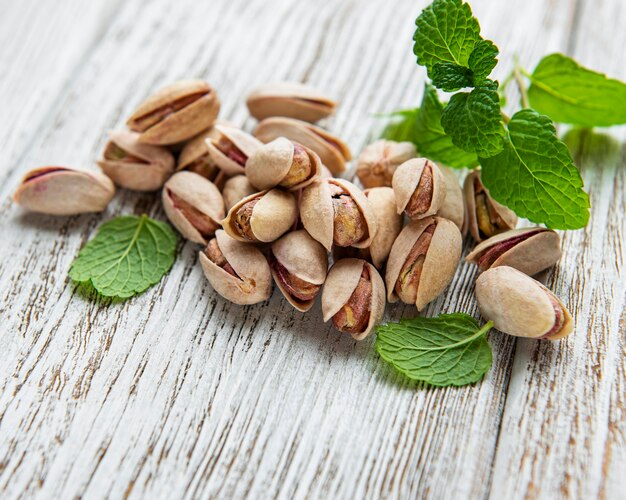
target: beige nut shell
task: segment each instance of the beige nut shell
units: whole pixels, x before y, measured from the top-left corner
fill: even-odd
[[[219,134],[224,136],[230,141],[248,158],[258,149],[263,145],[259,140],[244,131],[231,126],[221,125],[216,125],[214,128]],[[231,176],[241,174],[245,174],[245,167],[234,161],[226,155],[215,146],[213,141],[219,140],[215,138],[206,140],[207,146],[210,155],[213,160],[226,175]]]
[[[446,185],[446,193],[444,201],[436,215],[452,221],[462,232],[465,218],[465,204],[462,187],[457,177],[452,169],[448,167],[439,166],[444,178]]]
[[[237,278],[215,264],[201,251],[198,256],[205,275],[212,286],[221,296],[237,304],[246,305],[258,303],[266,300],[271,296],[272,288],[272,279],[269,265],[265,257],[259,249],[252,245],[248,245],[237,241],[230,237],[222,230],[217,230],[215,237],[222,253],[237,274],[241,279]]]
[[[245,172],[251,184],[259,190],[269,189],[276,186],[283,180],[290,170],[294,156],[294,144],[288,138],[280,137],[262,146],[254,153],[249,158],[246,164]],[[309,158],[312,169],[311,175],[304,181],[289,188],[290,191],[295,191],[308,185],[321,176],[321,162],[319,156],[309,148],[303,146]]]
[[[388,259],[385,280],[387,291],[387,299],[392,303],[398,300],[395,287],[399,274],[414,244],[425,229],[433,223],[437,224],[424,260],[416,297],[416,306],[419,311],[423,310],[426,305],[439,296],[451,281],[456,271],[461,256],[462,246],[462,236],[455,224],[448,220],[438,217],[429,217],[429,218],[412,221],[403,229],[393,245]]]
[[[490,267],[507,266],[512,267],[530,276],[534,275],[555,264],[560,258],[561,252],[559,235],[554,231],[545,228],[531,227],[510,230],[496,235],[480,243],[466,256],[466,261],[476,264],[484,253],[496,245],[521,236],[531,233],[528,238],[520,242],[500,255]]]
[[[233,238],[243,242],[249,242],[237,232],[234,226],[234,220],[237,210],[249,201],[261,197],[254,207],[250,219],[250,226],[255,237],[261,242],[273,242],[288,231],[294,224],[297,218],[297,205],[296,200],[292,193],[277,189],[272,189],[251,195],[241,200],[231,208],[222,223],[225,231]]]
[[[237,175],[227,179],[222,190],[225,207],[227,212],[237,203],[241,200],[257,192],[257,191],[250,183],[248,179],[245,175]]]
[[[392,184],[396,199],[397,211],[400,214],[404,211],[419,183],[423,172],[426,166],[430,166],[432,170],[433,184],[433,190],[431,202],[429,209],[425,212],[416,217],[420,219],[436,214],[444,202],[446,194],[446,185],[444,177],[439,168],[436,164],[425,158],[414,158],[405,162],[398,167],[393,175]]]
[[[363,270],[363,266],[368,266],[372,287],[372,298],[370,308],[370,316],[366,329],[362,332],[351,334],[354,339],[361,340],[367,337],[381,320],[383,316],[385,307],[385,286],[379,273],[373,265],[361,259],[351,258],[345,258],[334,263],[327,276],[322,293],[322,306],[323,318],[325,322],[332,318],[350,298],[357,286]]]
[[[322,285],[326,278],[328,267],[328,254],[322,245],[311,237],[305,230],[299,230],[286,234],[272,244],[271,251],[278,262],[287,269],[289,273],[311,284]],[[303,301],[291,296],[283,287],[272,268],[274,280],[280,290],[291,305],[301,312],[307,312],[312,306],[315,300]]]
[[[374,142],[365,147],[358,158],[356,172],[361,184],[366,188],[379,187],[386,186],[391,187],[391,181],[397,167],[406,161],[415,157],[417,153],[415,146],[409,142],[398,142],[381,139]]]
[[[363,191],[369,201],[377,222],[377,230],[371,242],[369,249],[370,258],[375,267],[381,269],[388,257],[394,242],[398,236],[402,228],[403,220],[403,215],[396,212],[396,205],[394,192],[392,188],[388,187],[375,187]]]
[[[476,295],[479,308],[483,317],[494,322],[495,328],[505,333],[519,337],[540,338],[546,335],[554,326],[555,318],[555,312],[549,296],[553,297],[563,308],[565,319],[563,328],[549,339],[554,340],[568,336],[573,331],[573,320],[562,302],[549,290],[539,282],[517,270],[506,266],[501,266],[487,270],[479,276],[476,282]]]
[[[191,139],[183,146],[178,159],[176,170],[182,170],[186,168],[196,160],[206,155],[208,159],[211,163],[215,163],[210,158],[206,140],[219,138],[219,132],[214,125]],[[218,120],[215,124],[225,124]]]
[[[162,193],[162,203],[167,216],[170,221],[186,239],[202,244],[207,244],[207,240],[189,221],[181,210],[175,207],[170,192],[178,197],[212,220],[218,226],[224,215],[224,205],[222,196],[218,189],[212,182],[196,173],[185,171],[181,171],[174,174],[165,184]]]

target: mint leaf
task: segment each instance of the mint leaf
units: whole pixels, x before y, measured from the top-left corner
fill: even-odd
[[[450,92],[458,90],[462,88],[472,86],[474,80],[473,73],[469,68],[465,68],[454,63],[436,63],[433,67],[431,74],[431,77],[433,85],[445,91]]]
[[[556,122],[575,124],[585,127],[608,126],[626,123],[626,84],[617,80],[607,78],[605,75],[585,68],[572,59],[562,54],[552,54],[543,58],[530,76],[532,84],[528,90],[528,97],[533,108],[540,112],[548,115]]]
[[[520,216],[555,229],[577,229],[585,226],[589,218],[589,198],[583,189],[583,181],[574,163],[566,145],[558,139],[554,126],[550,118],[531,109],[524,109],[514,115],[508,125],[508,132],[503,151],[499,155],[489,158],[481,158],[482,171],[481,178],[493,197],[513,210]]]
[[[401,110],[390,114],[393,120],[385,128],[381,137],[398,142],[411,142],[415,143],[416,133],[415,128],[418,115],[420,111],[419,107],[411,110]]]
[[[95,237],[85,245],[72,264],[69,275],[72,280],[79,283],[90,285],[103,296],[108,297],[128,298],[145,290],[159,281],[170,269],[174,261],[177,239],[175,233],[168,224],[151,219],[144,214],[140,217],[132,216],[119,217],[102,225]]]
[[[486,339],[486,334],[494,324],[488,321],[481,329],[476,320],[467,314],[455,313],[440,315],[434,318],[417,317],[377,327],[376,349],[381,357],[412,380],[423,381],[434,386],[459,386],[474,383],[481,379],[492,365],[492,351]]]
[[[491,88],[483,87],[478,87],[470,92],[461,92],[454,94],[443,111],[441,123],[446,133],[451,136],[453,144],[466,151],[473,152],[482,157],[491,157],[501,152],[503,148],[505,131],[502,122],[498,92],[493,87],[496,83],[488,81]]]
[[[435,0],[431,5],[425,8],[416,20],[416,29],[414,35],[414,53],[417,57],[417,63],[427,68],[429,76],[433,80],[432,72],[436,63],[453,63],[462,67],[467,67],[470,56],[477,42],[481,39],[479,22],[473,17],[469,5],[459,0]]]
[[[497,56],[499,53],[499,49],[490,40],[480,40],[476,45],[469,58],[468,64],[473,74],[473,81],[472,85],[478,85],[484,82],[491,73],[497,63]]]

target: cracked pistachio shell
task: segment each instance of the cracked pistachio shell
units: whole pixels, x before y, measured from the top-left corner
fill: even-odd
[[[396,197],[397,211],[400,214],[407,210],[407,206],[417,189],[423,173],[426,168],[430,166],[432,173],[432,194],[428,193],[423,193],[430,198],[430,203],[427,209],[418,215],[412,217],[407,213],[410,218],[420,219],[428,216],[435,215],[442,205],[446,196],[446,183],[442,173],[438,166],[433,162],[425,158],[413,158],[398,166],[393,176],[392,185]]]
[[[104,210],[115,194],[115,187],[110,178],[99,172],[86,171],[65,167],[50,166],[33,169],[25,175],[13,196],[13,200],[22,207],[30,211],[54,215],[73,215],[82,213],[99,212]]]
[[[136,109],[127,122],[128,127],[132,130],[141,133],[140,141],[145,143],[159,145],[169,145],[178,143],[191,138],[206,129],[212,126],[219,112],[220,104],[216,91],[207,83],[201,80],[177,81],[164,87],[148,98]]]
[[[259,198],[258,202],[254,205],[249,220],[251,231],[255,238],[260,242],[273,242],[289,230],[295,224],[297,217],[297,203],[293,194],[279,189],[271,189],[251,195],[241,200],[230,209],[222,223],[224,229],[228,235],[242,242],[251,242],[238,232],[235,221],[237,211],[249,202]]]
[[[414,245],[426,228],[436,222],[436,226],[431,241],[426,252],[420,276],[415,305],[419,311],[423,310],[427,304],[439,296],[450,283],[455,273],[461,256],[462,246],[462,236],[457,227],[449,220],[437,217],[429,217],[429,218],[412,221],[403,229],[394,243],[388,259],[385,280],[388,302],[396,302],[399,298],[395,290],[396,284],[401,271]]]
[[[255,130],[254,135],[265,144],[279,137],[285,137],[310,149],[317,153],[323,163],[334,175],[338,175],[345,170],[345,163],[351,159],[351,154],[347,145],[342,140],[319,127],[303,121],[284,117],[273,117],[262,120]]]
[[[559,235],[554,231],[545,228],[533,227],[510,230],[492,237],[480,243],[466,256],[466,261],[478,265],[481,271],[500,266],[507,266],[512,267],[530,276],[534,275],[554,265],[559,259],[561,255],[560,240]]]
[[[97,163],[106,175],[114,181],[118,186],[137,191],[152,191],[160,189],[173,172],[175,160],[170,151],[163,147],[143,143],[139,141],[140,134],[132,131],[114,131],[109,133],[110,140],[106,143],[101,159]]]
[[[257,191],[250,183],[246,175],[236,175],[225,181],[222,194],[224,200],[225,208],[227,212],[237,203],[241,200],[257,192]]]
[[[465,217],[465,203],[461,186],[459,180],[451,168],[439,166],[446,183],[446,195],[444,201],[436,215],[448,219],[455,223],[460,230],[463,230],[463,226]]]
[[[480,275],[476,282],[476,295],[479,308],[483,317],[494,322],[495,328],[510,335],[540,339],[555,340],[565,337],[573,331],[573,321],[570,314],[562,302],[549,290],[536,280],[511,267],[502,266],[489,269]],[[556,309],[560,310],[562,322],[560,326],[556,326],[557,318]]]
[[[269,265],[263,253],[253,245],[242,243],[230,237],[222,230],[217,230],[215,236],[216,240],[223,255],[238,276],[232,275],[211,261],[203,251],[199,252],[199,259],[205,275],[213,288],[223,297],[237,304],[244,305],[254,304],[265,301],[271,296],[272,288],[272,279]]]
[[[466,206],[466,213],[463,230],[463,234],[469,232],[476,242],[479,242],[486,238],[494,235],[484,235],[479,227],[476,198],[477,191],[485,194],[487,204],[495,217],[499,219],[495,234],[515,228],[518,221],[517,215],[507,207],[492,199],[488,191],[483,185],[480,176],[480,170],[474,170],[467,175],[465,180],[463,189]]]
[[[294,161],[295,144],[282,136],[260,147],[260,148],[251,155],[246,164],[245,172],[251,184],[260,190],[272,188],[279,185],[287,175],[291,168]],[[301,189],[320,177],[321,171],[321,162],[318,155],[308,148],[302,146],[307,156],[312,171],[303,181],[288,188],[291,191]]]
[[[368,249],[372,263],[379,269],[381,269],[388,257],[394,242],[402,229],[403,217],[401,214],[397,214],[396,209],[395,195],[393,189],[389,187],[376,187],[363,191],[368,199],[377,221],[377,230]]]
[[[361,154],[358,159],[356,172],[359,179],[363,186],[367,188],[386,186],[390,187],[394,173],[398,166],[416,156],[416,148],[412,143],[406,142],[398,142],[386,140],[377,140],[363,149]]]
[[[290,82],[282,82],[278,83],[270,83],[259,86],[251,93],[247,100],[247,105],[251,115],[259,120],[275,116],[289,117],[313,123],[332,114],[336,106],[336,102],[329,98],[317,89],[300,83]]]
[[[213,128],[218,132],[218,136],[207,140],[206,142],[210,156],[215,163],[226,175],[231,176],[245,174],[245,168],[248,158],[258,149],[264,144],[257,139],[240,129],[229,126],[217,125]],[[226,141],[233,150],[234,154],[227,155],[219,146],[221,140]]]
[[[372,290],[369,308],[370,313],[367,325],[363,331],[351,334],[355,340],[361,340],[367,337],[383,317],[385,306],[385,286],[380,275],[374,266],[362,259],[346,258],[335,262],[328,273],[322,293],[322,309],[324,322],[328,321],[349,301],[359,282],[364,266],[368,267]]]
[[[288,271],[290,275],[309,284],[321,286],[325,281],[328,268],[328,254],[322,245],[316,241],[303,229],[286,234],[272,244],[271,251],[276,261]],[[302,312],[308,311],[313,305],[315,298],[308,300],[302,300],[292,294],[283,284],[275,268],[272,268],[272,274],[278,287],[288,301],[298,310]]]
[[[162,193],[162,201],[164,209],[169,220],[186,239],[202,244],[206,244],[220,224],[224,216],[224,203],[221,194],[215,185],[204,177],[189,171],[182,171],[174,174],[165,184]]]
[[[321,167],[320,174],[320,178],[326,178],[326,179],[334,177],[332,173],[326,166],[322,164]]]
[[[335,217],[330,188],[330,184],[334,184],[344,189],[350,196],[363,216],[367,230],[367,237],[351,246],[358,248],[366,248],[370,246],[377,230],[376,217],[366,196],[360,189],[350,182],[343,179],[333,178],[329,179],[320,179],[307,186],[302,192],[300,203],[300,217],[304,227],[314,239],[318,241],[330,252],[333,244],[334,222]]]

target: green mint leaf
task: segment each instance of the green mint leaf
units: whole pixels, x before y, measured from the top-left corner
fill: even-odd
[[[566,145],[558,139],[554,126],[550,118],[531,109],[525,109],[516,113],[511,119],[508,125],[508,132],[503,151],[499,155],[489,158],[481,158],[482,172],[481,179],[493,197],[513,210],[520,216],[555,229],[577,229],[585,226],[589,219],[589,197],[583,189],[583,181],[574,163]]]
[[[414,109],[397,111],[389,115],[393,119],[385,128],[383,132],[382,137],[386,139],[398,142],[411,142],[415,143],[416,132],[415,131],[415,126],[419,112],[420,112],[419,107]]]
[[[480,38],[480,27],[477,20],[473,16],[469,5],[461,0],[434,0],[431,5],[425,8],[416,20],[416,29],[414,35],[414,53],[417,57],[417,63],[427,68],[429,76],[433,80],[432,72],[436,63],[453,63],[462,67],[468,67],[469,58]]]
[[[151,219],[145,215],[140,217],[132,216],[118,217],[102,225],[95,237],[85,245],[72,264],[69,274],[71,279],[76,282],[93,286],[97,292],[106,297],[128,298],[145,290],[158,282],[171,267],[174,261],[177,239],[176,235],[168,224]]]
[[[503,150],[505,131],[502,121],[498,92],[493,88],[495,82],[488,81],[489,87],[478,87],[470,92],[461,92],[454,94],[443,111],[441,123],[446,133],[451,136],[453,144],[468,152],[475,152],[478,156],[489,157],[496,155]]]
[[[377,327],[376,349],[381,357],[412,380],[423,381],[434,386],[461,386],[479,381],[490,368],[492,364],[492,351],[486,339],[486,334],[494,324],[489,322],[480,328],[476,320],[467,314],[455,313],[440,315],[434,318],[417,317]]]
[[[447,92],[455,91],[467,87],[472,86],[474,81],[473,72],[469,69],[458,65],[454,63],[445,63],[441,62],[434,65],[430,75],[434,86]]]
[[[469,58],[468,64],[473,74],[473,81],[472,85],[478,85],[484,82],[491,73],[498,61],[497,58],[499,51],[498,47],[489,40],[480,40],[476,45]]]
[[[571,58],[559,53],[549,55],[543,58],[530,76],[531,85],[528,91],[528,97],[533,108],[542,113],[549,115],[555,122],[568,123],[586,127],[619,125],[626,123],[626,84],[617,80],[608,78],[603,74],[584,68]]]

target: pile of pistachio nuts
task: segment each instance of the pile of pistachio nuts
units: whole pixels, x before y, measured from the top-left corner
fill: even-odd
[[[127,121],[127,129],[111,133],[98,162],[103,173],[56,166],[34,169],[24,177],[13,199],[28,210],[63,216],[104,210],[115,194],[115,186],[135,191],[162,191],[162,204],[169,220],[185,238],[202,246],[198,259],[210,284],[221,296],[237,304],[253,304],[269,299],[274,284],[296,310],[309,311],[320,292],[324,320],[359,340],[365,338],[382,319],[387,301],[414,304],[419,312],[446,290],[461,260],[463,236],[468,233],[479,244],[465,257],[482,271],[476,283],[477,302],[484,317],[493,321],[496,328],[511,335],[547,339],[563,338],[572,331],[573,320],[562,302],[532,276],[555,264],[560,257],[560,239],[556,232],[540,227],[516,229],[516,214],[492,199],[480,179],[480,169],[468,173],[462,188],[454,171],[419,156],[413,144],[379,140],[363,149],[355,170],[360,186],[342,177],[351,158],[349,147],[339,138],[313,123],[334,113],[336,102],[311,87],[294,83],[267,84],[255,89],[247,99],[248,110],[259,122],[252,134],[218,118],[220,103],[216,91],[206,81],[180,81],[161,89],[141,104]]]

